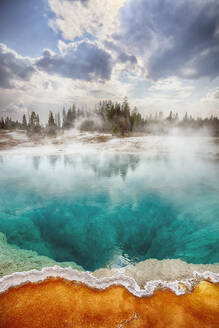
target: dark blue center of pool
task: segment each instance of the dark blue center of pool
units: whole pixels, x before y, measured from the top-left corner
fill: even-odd
[[[218,251],[219,185],[219,162],[211,160],[163,159],[155,158],[149,159],[139,155],[82,155],[70,155],[33,157],[29,156],[2,156],[0,163],[0,231],[6,234],[8,243],[14,244],[23,249],[31,250],[59,261],[73,261],[89,270],[110,266],[122,266],[128,263],[134,263],[151,258],[161,259],[178,258],[193,263],[214,263],[219,261]]]

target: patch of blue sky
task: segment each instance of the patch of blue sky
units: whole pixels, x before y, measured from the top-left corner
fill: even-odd
[[[57,51],[57,41],[62,38],[59,32],[56,33],[48,24],[48,19],[52,19],[53,15],[46,4],[47,3],[43,0],[34,1],[36,0],[0,0],[0,7],[1,16],[0,25],[0,42],[5,43],[10,48],[11,48],[21,55],[25,56],[36,57],[41,55],[44,48],[49,48],[54,51]]]

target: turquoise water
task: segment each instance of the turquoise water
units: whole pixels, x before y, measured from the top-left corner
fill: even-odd
[[[9,244],[14,244],[23,249],[36,251],[40,255],[45,255],[57,261],[74,261],[88,271],[107,266],[117,267],[151,258],[161,259],[172,258],[179,258],[190,263],[219,263],[219,162],[215,160],[157,157],[149,158],[136,154],[95,154],[86,155],[35,156],[19,155],[0,156],[0,231],[6,235]]]

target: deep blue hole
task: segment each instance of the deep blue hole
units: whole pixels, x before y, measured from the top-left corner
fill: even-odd
[[[179,179],[179,172],[171,170],[169,162],[154,160],[149,162],[136,156],[126,155],[120,156],[106,158],[101,165],[100,160],[87,157],[79,161],[74,157],[64,158],[60,157],[38,158],[27,159],[23,158],[15,171],[15,164],[8,165],[7,160],[1,163],[2,168],[0,193],[1,197],[1,206],[0,231],[6,234],[8,243],[16,245],[23,249],[32,250],[61,262],[72,261],[82,266],[88,270],[93,270],[111,265],[116,266],[121,266],[127,263],[135,263],[149,258],[164,259],[171,258],[184,260],[190,263],[215,263],[219,261],[218,248],[219,244],[218,231],[219,205],[217,201],[218,191],[218,181],[209,177],[203,180],[203,175],[197,176],[190,175]],[[153,172],[145,173],[153,167]],[[182,170],[187,169],[180,166]],[[5,174],[7,170],[7,179]]]

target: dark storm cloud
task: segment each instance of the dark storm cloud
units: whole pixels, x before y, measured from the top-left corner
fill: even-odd
[[[36,61],[36,66],[41,70],[45,71],[50,74],[57,74],[63,77],[75,79],[86,80],[88,81],[98,79],[106,80],[110,79],[112,68],[111,56],[105,51],[101,49],[95,44],[87,42],[80,42],[77,46],[73,45],[70,45],[66,47],[64,54],[55,54],[48,50],[44,50],[42,57]]]
[[[15,52],[10,49],[7,48],[4,44],[0,44],[0,88],[13,88],[14,86],[14,81],[17,80],[21,80],[28,81],[31,77],[35,70],[30,60],[27,58],[18,57]]]
[[[216,77],[219,73],[219,0],[181,0],[177,1],[173,0],[137,0],[135,1],[129,0],[121,10],[120,15],[121,23],[119,32],[114,37],[115,41],[122,45],[132,49],[135,54],[144,58],[150,77],[154,79],[175,75],[187,78]]]

